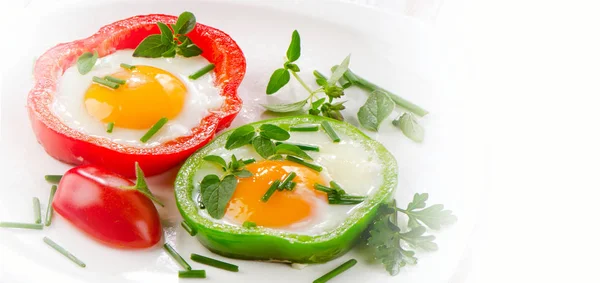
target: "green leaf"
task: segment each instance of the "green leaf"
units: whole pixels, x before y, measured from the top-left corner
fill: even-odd
[[[391,123],[398,128],[403,132],[405,136],[414,141],[419,143],[423,141],[424,137],[424,130],[422,126],[418,124],[416,119],[413,114],[407,112],[403,114],[398,118]]]
[[[229,150],[241,147],[248,144],[252,139],[254,137],[255,133],[254,127],[250,125],[246,125],[236,129],[227,139],[225,146],[225,148]]]
[[[176,53],[176,47],[175,45],[171,45],[173,46],[168,50],[162,54],[162,57],[168,58],[172,58],[175,57]]]
[[[177,54],[187,58],[201,55],[203,52],[199,47],[192,42],[191,41],[188,37],[184,36],[180,36],[180,39],[184,38],[182,42],[182,43],[177,46]]]
[[[292,62],[298,60],[301,54],[301,43],[300,36],[297,30],[294,30],[292,34],[292,38],[286,54],[289,61]]]
[[[201,184],[202,201],[205,206],[208,213],[215,219],[221,219],[224,215],[228,204],[234,192],[237,185],[237,178],[233,175],[226,175],[218,184],[214,183],[214,177],[210,177],[209,181],[205,182],[205,178],[212,175],[206,175]],[[202,187],[203,184],[207,187]]]
[[[428,193],[424,193],[420,194],[419,193],[415,193],[413,197],[413,200],[408,204],[407,209],[407,210],[411,211],[415,209],[418,209],[423,208],[426,206],[426,202],[428,199]]]
[[[169,46],[173,44],[173,34],[170,28],[165,24],[161,22],[157,22],[156,24],[157,24],[161,32],[161,40],[164,45],[169,45]]]
[[[196,24],[196,19],[194,15],[190,12],[185,11],[187,12],[184,12],[179,16],[177,21],[175,25],[173,26],[173,30],[175,34],[180,34],[184,35],[192,31]]]
[[[330,85],[335,85],[348,69],[349,67],[350,55],[348,55],[342,62],[339,66],[338,65],[332,75],[327,82]]]
[[[261,136],[257,136],[252,140],[252,144],[256,152],[262,157],[266,159],[275,154],[275,146],[273,142],[269,139]]]
[[[253,176],[253,174],[248,170],[244,169],[242,170],[233,172],[233,174],[237,177],[241,178],[245,178]]]
[[[322,98],[320,99],[319,99],[315,101],[311,104],[311,108],[316,110],[317,109],[325,102],[326,98]]]
[[[211,162],[216,164],[222,167],[223,170],[227,170],[227,164],[225,160],[221,157],[216,155],[208,155],[203,158],[203,160]]]
[[[275,147],[275,153],[278,154],[282,154],[295,156],[306,160],[313,160],[313,158],[297,146],[296,145],[286,144],[280,144]]]
[[[267,86],[266,93],[268,95],[270,95],[276,92],[288,83],[290,79],[290,75],[289,71],[283,68],[282,68],[275,70],[271,77]]]
[[[410,212],[411,216],[415,217],[419,221],[430,228],[436,230],[440,229],[444,225],[454,224],[457,220],[456,216],[452,214],[452,210],[444,210],[444,206],[441,204],[436,204],[422,210],[418,211],[414,211]]]
[[[138,191],[147,197],[152,201],[161,206],[164,207],[164,204],[153,195],[151,191],[150,191],[146,182],[144,174],[138,162],[136,162],[135,165],[136,180],[136,184],[133,186],[124,186],[120,188],[127,189],[134,189]]]
[[[93,68],[98,58],[98,54],[97,51],[92,52],[86,52],[81,55],[77,60],[77,67],[80,74],[84,75],[90,72]]]
[[[358,114],[358,119],[360,123],[365,129],[373,131],[377,131],[381,122],[391,114],[394,108],[394,102],[390,99],[388,95],[383,92],[379,91],[374,91],[368,98],[365,104],[359,109]]]
[[[261,104],[264,108],[272,112],[281,113],[286,113],[298,111],[302,110],[305,104],[306,105],[307,104],[307,100],[304,100],[300,101],[288,104],[275,104],[267,105]]]
[[[435,236],[431,235],[422,235],[426,232],[426,228],[422,226],[419,226],[407,232],[399,234],[401,239],[408,243],[411,247],[418,248],[429,251],[434,251],[438,249],[437,243],[432,242],[435,240]]]
[[[204,195],[206,190],[210,188],[210,189],[214,189],[210,187],[217,186],[220,184],[220,179],[217,175],[213,174],[209,174],[211,175],[206,175],[200,183],[201,195]]]
[[[154,34],[145,38],[137,47],[134,52],[132,56],[135,57],[154,58],[158,58],[162,56],[162,54],[169,50],[173,46],[169,45],[162,44],[162,36],[159,34]]]
[[[290,62],[289,61],[285,63],[284,66],[285,69],[288,69],[294,72],[300,72],[300,69],[298,65]]]
[[[262,124],[259,129],[260,131],[260,135],[266,138],[281,141],[289,140],[290,136],[289,132],[282,128],[278,126],[271,124]]]

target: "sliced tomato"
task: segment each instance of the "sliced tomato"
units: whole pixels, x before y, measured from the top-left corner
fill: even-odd
[[[70,169],[62,178],[52,202],[54,210],[78,228],[99,241],[110,246],[122,248],[145,248],[153,246],[161,240],[162,232],[159,215],[152,201],[139,191],[132,188],[133,182],[120,175],[103,168],[91,165],[84,165]]]
[[[219,109],[204,117],[188,136],[183,136],[153,148],[138,148],[115,143],[108,139],[89,136],[67,126],[51,111],[51,106],[57,87],[57,82],[67,68],[72,66],[81,54],[95,50],[103,57],[122,49],[134,49],[148,35],[161,33],[156,23],[174,24],[178,20],[176,16],[154,14],[134,17],[119,21],[103,27],[95,34],[88,38],[58,45],[44,53],[36,62],[34,73],[35,85],[28,95],[28,111],[33,130],[39,142],[49,155],[61,161],[75,165],[86,164],[94,164],[111,170],[128,177],[134,177],[134,163],[138,162],[148,176],[161,173],[180,163],[189,155],[212,139],[217,131],[228,127],[237,114],[241,110],[242,102],[237,94],[237,89],[245,75],[246,63],[243,53],[233,39],[218,29],[199,24],[187,35],[193,42],[203,50],[203,57],[215,64],[216,84],[220,89],[225,101]]]

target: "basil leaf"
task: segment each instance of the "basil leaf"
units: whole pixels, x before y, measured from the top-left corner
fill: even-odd
[[[233,175],[226,175],[216,186],[214,183],[214,177],[211,177],[211,182],[208,186],[203,189],[201,187],[202,195],[202,201],[206,207],[207,211],[213,218],[217,219],[221,219],[224,215],[228,204],[234,192],[237,185],[237,178]],[[207,175],[205,178],[212,175]]]
[[[204,195],[207,189],[213,189],[210,187],[217,186],[220,184],[220,179],[217,175],[211,174],[210,175],[206,175],[203,179],[200,184],[200,189],[201,195]]]
[[[241,178],[245,178],[253,176],[253,174],[249,171],[244,169],[244,170],[233,172],[233,174],[237,177]]]
[[[229,150],[237,148],[246,145],[251,141],[255,134],[255,131],[252,125],[246,125],[236,129],[227,139],[226,143],[225,148]]]
[[[161,57],[163,53],[167,52],[172,46],[170,45],[164,45],[162,42],[162,36],[159,34],[154,34],[145,38],[137,47],[134,52],[132,56],[134,57],[157,58]]]
[[[174,44],[171,48],[162,54],[162,57],[168,58],[172,58],[175,57],[176,53],[176,47]]]
[[[289,132],[280,127],[277,126],[272,124],[262,124],[259,129],[260,131],[260,135],[266,138],[281,141],[289,140],[290,136]]]
[[[173,34],[169,27],[165,24],[160,22],[155,23],[157,24],[161,32],[161,40],[164,45],[171,45],[173,42]]]
[[[390,115],[394,108],[394,102],[390,99],[388,95],[383,92],[379,91],[374,91],[368,98],[366,102],[359,110],[357,115],[360,123],[363,127],[369,130],[373,131],[377,131],[382,121]]]
[[[96,50],[92,53],[90,52],[86,52],[81,55],[77,60],[77,66],[78,70],[81,75],[85,75],[86,74],[92,70],[98,58],[98,54]]]
[[[330,85],[335,85],[348,69],[349,67],[350,55],[348,55],[342,62],[339,66],[338,65],[332,75],[327,82]]]
[[[196,56],[201,55],[203,51],[196,45],[186,36],[180,36],[180,41],[183,37],[184,38],[181,44],[178,45],[177,50],[177,54],[181,55],[187,58],[188,57],[192,57]]]
[[[312,160],[314,159],[296,145],[286,144],[280,144],[276,146],[275,150],[276,154],[283,154],[295,156],[306,160]]]
[[[289,71],[283,68],[282,68],[275,70],[271,77],[267,86],[266,93],[268,95],[272,94],[276,92],[288,83],[290,79],[290,75]]]
[[[261,136],[257,136],[252,140],[252,144],[256,152],[262,157],[266,159],[275,154],[275,146],[273,142],[269,139]]]
[[[216,155],[208,155],[203,158],[203,160],[217,164],[221,166],[223,170],[226,170],[227,168],[227,164],[225,160],[221,157]]]
[[[196,23],[196,19],[195,17],[191,12],[185,11],[179,16],[177,21],[173,28],[175,34],[181,34],[183,35],[188,33],[194,28]]]
[[[300,101],[288,104],[275,104],[267,105],[261,104],[263,107],[272,112],[281,113],[285,113],[298,111],[303,109],[304,105],[308,104],[307,103],[307,100],[304,100]]]
[[[289,61],[292,62],[298,60],[301,54],[301,43],[299,34],[297,30],[294,30],[292,34],[292,38],[286,54]]]
[[[424,140],[424,131],[423,127],[419,125],[415,117],[411,113],[407,112],[403,114],[398,118],[391,123],[398,128],[403,132],[405,136],[414,141],[420,143]]]

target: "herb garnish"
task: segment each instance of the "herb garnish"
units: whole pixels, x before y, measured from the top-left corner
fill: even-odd
[[[171,25],[169,26],[160,22],[156,22],[161,32],[160,34],[154,34],[147,37],[138,45],[133,54],[133,57],[157,58],[162,57],[173,57],[178,54],[184,57],[191,57],[200,55],[203,51],[197,46],[185,35],[192,31],[196,24],[195,16],[190,12],[183,12],[179,17],[175,25]]]
[[[118,89],[120,85],[120,84],[106,80],[106,79],[95,76],[93,78],[92,76],[92,81],[99,84],[107,87],[113,89]]]
[[[240,268],[236,265],[235,265],[221,261],[207,257],[193,253],[192,253],[190,257],[193,261],[207,265],[226,270],[234,272],[238,272]]]
[[[192,270],[191,266],[186,262],[174,248],[167,243],[166,242],[163,246],[163,247],[172,258],[183,268],[189,271]]]
[[[406,112],[400,116],[395,120],[392,121],[392,124],[397,127],[409,138],[414,141],[419,143],[423,141],[424,137],[424,131],[421,125],[420,126],[412,113]]]
[[[121,67],[125,69],[131,70],[135,69],[135,66],[124,63],[121,63],[120,66]]]
[[[55,184],[58,184],[63,176],[64,175],[45,175],[44,178],[47,182]]]
[[[50,192],[47,209],[45,217],[45,226],[50,226],[52,221],[53,211],[52,202],[57,189],[57,185],[53,185]]]
[[[123,186],[120,188],[125,189],[133,189],[138,191],[154,202],[164,208],[164,204],[159,200],[155,197],[149,189],[147,183],[145,179],[144,173],[140,167],[138,162],[135,162],[135,167],[136,181],[135,185],[131,186]]]
[[[272,182],[272,183],[261,199],[262,202],[267,202],[274,193],[279,187],[281,183],[281,181],[280,180],[276,180]]]
[[[0,228],[11,228],[26,229],[30,229],[41,230],[43,229],[43,225],[41,224],[35,223],[28,223],[8,222],[0,222]]]
[[[35,197],[33,197],[33,205],[34,215],[35,219],[34,220],[36,224],[41,224],[42,220],[40,204],[39,198]]]
[[[206,274],[205,270],[187,270],[183,271],[179,271],[178,273],[178,277],[181,278],[206,278]]]
[[[215,65],[211,63],[208,64],[208,65],[202,68],[193,74],[191,75],[189,75],[189,79],[195,80],[201,77],[209,72],[215,68]]]
[[[256,228],[257,226],[258,225],[254,222],[250,221],[244,221],[243,225],[241,225],[245,228],[251,229],[252,228]]]
[[[93,68],[98,58],[98,52],[94,50],[94,52],[86,52],[79,56],[77,60],[77,68],[80,74],[84,75],[90,72]]]
[[[164,117],[160,119],[159,119],[140,139],[140,141],[144,142],[145,144],[153,136],[168,122],[168,118]]]
[[[357,262],[355,259],[350,259],[344,263],[334,269],[321,277],[313,281],[313,283],[323,283],[327,282],[333,278],[337,276],[343,272],[354,266]]]
[[[69,252],[61,246],[49,238],[44,236],[43,240],[45,243],[66,257],[73,262],[81,267],[85,268],[86,264]]]
[[[328,200],[329,204],[336,205],[351,205],[358,204],[364,201],[367,198],[364,196],[356,196],[347,194],[341,187],[340,185],[333,181],[331,181],[330,184],[331,187],[327,187],[320,184],[315,184],[314,187],[316,190],[324,192],[328,194]]]
[[[107,128],[106,132],[108,133],[112,133],[114,128],[114,122],[110,122],[107,124]]]

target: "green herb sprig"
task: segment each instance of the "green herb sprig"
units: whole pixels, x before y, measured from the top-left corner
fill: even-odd
[[[328,194],[328,200],[329,204],[336,205],[351,205],[358,204],[364,201],[367,198],[364,196],[356,196],[347,194],[341,187],[340,185],[333,181],[330,182],[330,187],[327,187],[320,184],[315,184],[314,187],[316,190],[324,192]]]
[[[191,39],[185,35],[193,30],[196,24],[196,18],[192,13],[186,11],[180,15],[175,25],[167,25],[157,21],[157,25],[162,33],[150,35],[143,40],[137,47],[133,53],[133,57],[157,58],[164,57],[175,57],[176,54],[186,57],[193,57],[202,54],[202,50],[190,40]]]
[[[78,72],[82,75],[84,75],[90,72],[93,68],[99,56],[98,57],[98,52],[94,50],[94,52],[86,52],[79,56],[77,60],[77,66]]]
[[[411,203],[409,203],[406,209],[397,208],[395,201],[380,207],[379,213],[375,221],[368,230],[367,245],[373,248],[375,257],[383,264],[388,272],[392,275],[398,274],[401,268],[408,264],[417,264],[417,259],[415,256],[416,252],[403,247],[402,242],[414,249],[419,249],[429,251],[433,251],[438,249],[437,245],[434,241],[436,236],[430,235],[425,235],[426,231],[426,227],[436,230],[445,225],[449,225],[457,221],[456,216],[449,210],[444,210],[443,205],[437,204],[426,208],[426,201],[428,198],[428,193],[420,194],[415,194]],[[407,215],[409,218],[407,230],[403,232],[399,226],[397,212],[401,212]]]
[[[135,165],[136,182],[135,185],[131,186],[123,186],[120,188],[127,189],[133,189],[138,191],[154,202],[162,207],[164,207],[164,205],[160,200],[155,197],[149,189],[146,181],[144,173],[140,166],[138,162],[136,162]]]

